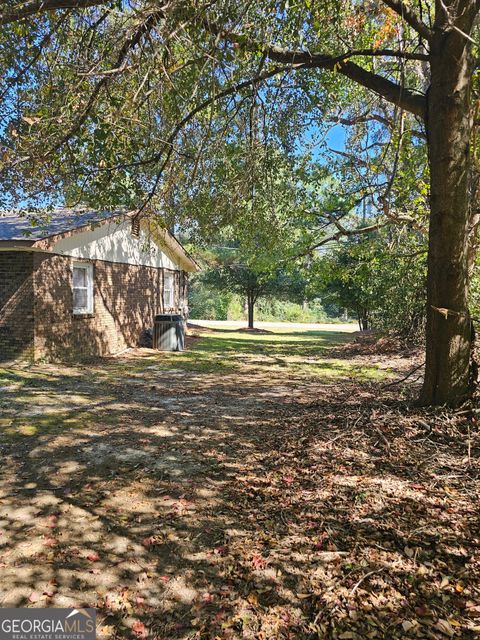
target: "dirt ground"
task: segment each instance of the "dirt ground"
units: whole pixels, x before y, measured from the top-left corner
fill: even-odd
[[[219,327],[190,338],[188,352],[166,355],[142,348],[114,358],[78,366],[40,364],[0,368],[0,607],[96,607],[99,638],[206,639],[255,639],[480,638],[480,541],[478,489],[480,443],[475,419],[469,414],[413,410],[407,407],[418,386],[417,374],[396,385],[391,385],[422,362],[414,350],[398,353],[393,348],[346,344],[352,337],[333,326],[329,331],[303,331],[286,327],[265,335],[250,335]]]

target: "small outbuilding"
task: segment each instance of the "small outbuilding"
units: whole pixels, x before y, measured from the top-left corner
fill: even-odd
[[[155,314],[172,313],[187,315],[188,275],[198,270],[197,264],[172,234],[148,217],[141,218],[125,212],[105,213],[96,211],[59,209],[49,214],[46,220],[40,218],[34,226],[30,215],[0,214],[0,360],[27,359],[63,360],[113,354],[139,344],[146,330],[151,329]]]

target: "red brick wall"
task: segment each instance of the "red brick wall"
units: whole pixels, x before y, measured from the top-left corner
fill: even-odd
[[[34,307],[35,323],[34,336],[35,358],[58,359],[70,359],[115,353],[127,347],[137,345],[143,330],[152,326],[154,315],[163,311],[163,270],[151,267],[137,266],[92,260],[94,273],[94,313],[89,316],[77,316],[72,314],[72,258],[49,254],[34,254],[34,275],[35,297]],[[178,306],[179,279],[177,271],[176,301]]]
[[[33,357],[33,335],[34,331],[33,308],[33,253],[8,251],[9,252],[0,252],[0,360],[6,360],[28,358]]]

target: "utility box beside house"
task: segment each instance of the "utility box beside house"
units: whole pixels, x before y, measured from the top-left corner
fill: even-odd
[[[160,314],[155,317],[153,335],[153,348],[162,351],[183,351],[185,346],[185,322],[181,315],[175,314]]]

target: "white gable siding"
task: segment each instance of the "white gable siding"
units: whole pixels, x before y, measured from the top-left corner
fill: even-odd
[[[140,236],[136,237],[131,234],[131,220],[119,222],[112,221],[95,228],[77,232],[69,237],[59,240],[51,250],[55,253],[80,258],[93,259],[135,265],[141,265],[171,269],[181,269],[181,267],[173,262],[147,234],[144,230],[140,230]]]

